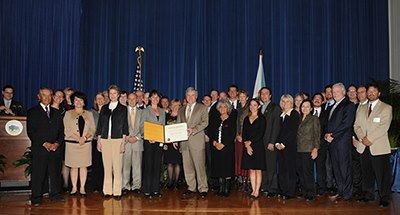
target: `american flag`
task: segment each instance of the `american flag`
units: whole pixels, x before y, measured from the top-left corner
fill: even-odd
[[[137,54],[137,59],[136,72],[134,78],[134,91],[139,91],[137,90],[144,92],[144,86],[142,76],[142,54],[144,51],[145,50],[141,47],[137,47],[135,51]]]
[[[134,80],[134,91],[144,91],[144,87],[142,78],[141,73],[141,69],[139,63],[137,66],[135,75]]]

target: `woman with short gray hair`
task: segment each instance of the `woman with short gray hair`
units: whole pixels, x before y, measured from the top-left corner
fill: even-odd
[[[234,143],[236,131],[236,119],[235,115],[231,114],[232,108],[231,103],[227,100],[220,100],[216,107],[220,114],[220,117],[211,118],[209,119],[215,122],[210,123],[209,134],[211,144],[212,142],[211,151],[211,177],[219,178],[219,182],[220,186],[217,195],[226,197],[229,196],[229,181],[234,174]]]

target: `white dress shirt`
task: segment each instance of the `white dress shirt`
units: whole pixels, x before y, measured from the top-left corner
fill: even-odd
[[[118,101],[114,102],[110,102],[109,104],[109,108],[111,111],[111,112],[117,107],[118,103]],[[111,137],[111,130],[112,126],[111,115],[109,118],[109,123],[108,136],[109,140]]]
[[[191,104],[187,104],[185,112],[185,115],[188,122],[193,112],[193,110],[195,106],[196,102],[192,104],[190,105]],[[190,108],[190,113],[189,110],[189,106]]]

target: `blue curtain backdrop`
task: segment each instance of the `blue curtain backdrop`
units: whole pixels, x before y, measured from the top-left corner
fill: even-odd
[[[16,97],[29,107],[36,102],[36,90],[43,84],[57,89],[69,86],[80,89],[92,97],[96,91],[103,90],[111,83],[119,84],[123,89],[132,90],[135,65],[134,48],[139,45],[145,47],[144,70],[144,83],[147,90],[154,88],[171,97],[182,98],[186,87],[190,85],[196,86],[202,96],[212,88],[225,90],[228,85],[233,83],[252,92],[258,64],[258,52],[261,47],[264,51],[264,67],[267,85],[273,88],[276,101],[282,93],[295,93],[301,90],[312,93],[321,90],[325,84],[339,81],[358,84],[366,83],[370,78],[385,79],[389,77],[388,18],[387,0],[182,0],[118,0],[1,0],[0,5],[0,57],[1,85],[9,83],[16,87]]]

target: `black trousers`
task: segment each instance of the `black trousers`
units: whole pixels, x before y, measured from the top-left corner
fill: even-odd
[[[338,194],[345,199],[350,199],[352,196],[352,165],[351,148],[352,146],[349,140],[348,144],[350,145],[342,146],[338,145],[334,145],[329,148],[330,152],[333,170],[338,190]]]
[[[278,191],[278,186],[277,165],[277,153],[278,153],[276,148],[273,152],[267,149],[265,149],[265,156],[266,170],[262,172],[262,179],[261,190],[271,193],[277,193]]]
[[[205,144],[206,160],[206,168],[207,180],[209,185],[214,187],[218,185],[218,183],[217,179],[211,177],[211,170],[212,166],[211,155],[211,144],[210,142],[206,142]]]
[[[352,147],[352,163],[353,181],[353,193],[358,194],[360,194],[362,191],[362,178],[361,159],[361,154],[358,153],[355,147]]]
[[[160,185],[160,180],[161,162],[162,150],[160,146],[159,148],[159,143],[155,142],[157,143],[151,144],[146,140],[144,141],[143,164],[143,193],[148,194],[154,193],[158,193],[160,188],[159,183]]]
[[[365,197],[370,199],[374,199],[374,192],[375,182],[377,183],[379,194],[380,199],[383,200],[388,201],[390,197],[391,192],[390,187],[391,189],[391,177],[390,158],[390,154],[381,155],[375,156],[371,155],[369,147],[366,147],[365,150],[361,156],[361,161],[362,173],[363,177],[362,186]]]
[[[286,195],[292,197],[295,195],[296,187],[296,179],[297,181],[296,172],[296,160],[297,152],[293,151],[294,152],[291,152],[287,150],[283,150],[278,152],[278,177],[280,192],[282,195]]]
[[[311,152],[298,152],[297,157],[297,163],[299,167],[298,172],[302,189],[302,192],[303,196],[309,197],[313,197],[315,196],[315,192],[314,171],[314,161],[311,157]]]
[[[50,184],[49,191],[49,195],[50,199],[53,199],[61,197],[60,191],[61,187],[61,165],[62,163],[60,149],[53,151],[49,152],[43,147],[38,148],[32,148],[32,162],[31,185],[32,192],[31,197],[31,203],[33,204],[40,203],[42,199],[43,188],[45,183],[47,182],[46,177],[48,174],[49,184]]]
[[[92,186],[93,190],[98,191],[102,191],[103,189],[104,174],[104,170],[102,158],[102,153],[97,150],[97,141],[95,140],[93,140],[92,145],[92,167],[91,165],[92,171]]]
[[[317,181],[317,187],[319,191],[325,192],[327,189],[327,170],[326,166],[327,156],[329,146],[323,141],[325,140],[321,140],[321,143],[320,148],[318,151],[318,155],[316,159],[316,163]]]

